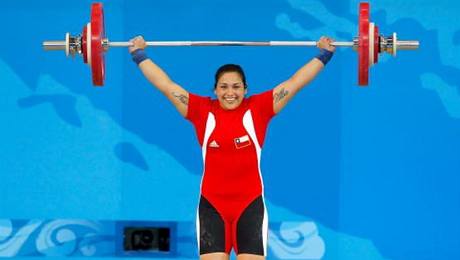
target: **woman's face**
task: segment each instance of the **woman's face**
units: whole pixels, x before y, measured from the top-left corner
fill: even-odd
[[[237,108],[242,102],[247,92],[241,77],[239,73],[235,72],[225,72],[219,78],[214,92],[216,95],[221,107],[226,110],[232,110]]]

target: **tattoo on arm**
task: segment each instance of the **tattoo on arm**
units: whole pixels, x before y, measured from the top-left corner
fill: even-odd
[[[289,94],[289,92],[283,88],[277,93],[275,93],[274,97],[275,103],[278,103],[280,101]]]
[[[188,105],[188,97],[186,95],[174,92],[172,92],[173,96],[179,100],[182,104],[187,105]]]

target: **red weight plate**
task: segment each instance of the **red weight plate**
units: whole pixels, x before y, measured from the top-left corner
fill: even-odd
[[[374,64],[378,63],[378,58],[380,51],[380,38],[379,34],[378,27],[379,26],[375,25],[374,30]]]
[[[87,47],[86,49],[87,43],[87,27],[86,24],[83,28],[83,30],[81,40],[81,49],[84,63],[87,63]]]
[[[359,23],[358,21],[359,26],[358,31],[359,31],[358,50],[358,57],[359,61],[358,66],[358,84],[361,86],[368,86],[369,58],[369,3],[362,2],[359,6]]]
[[[91,10],[91,64],[93,80],[93,84],[96,86],[101,86],[104,84],[105,70],[104,52],[102,44],[102,40],[105,38],[104,25],[104,17],[103,12],[102,3],[93,3]]]

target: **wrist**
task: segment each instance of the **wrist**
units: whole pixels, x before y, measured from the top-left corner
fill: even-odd
[[[137,65],[138,65],[145,60],[148,59],[147,53],[146,53],[144,49],[136,49],[131,53],[132,59]]]
[[[324,65],[326,65],[332,57],[334,53],[335,52],[330,51],[326,49],[321,48],[319,54],[314,57],[321,61]]]

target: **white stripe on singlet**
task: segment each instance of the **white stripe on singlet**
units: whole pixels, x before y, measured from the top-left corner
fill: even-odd
[[[261,148],[259,143],[257,137],[252,116],[251,109],[245,112],[243,119],[243,125],[245,129],[248,133],[252,140],[255,146],[257,155],[258,165],[258,170],[260,178],[262,189],[262,199],[264,207],[264,211],[262,232],[264,255],[265,256],[267,255],[267,251],[268,229],[268,216],[265,204],[263,179],[261,173],[260,167],[261,157]]]
[[[204,170],[206,169],[205,165],[206,157],[207,144],[210,136],[214,130],[216,125],[215,116],[210,112],[209,111],[208,117],[206,123],[205,131],[203,139],[202,148],[201,146],[202,151],[203,165],[203,171],[200,186],[200,192],[201,192],[202,184],[204,176]],[[198,255],[200,251],[200,231],[199,210],[199,202],[201,198],[201,193],[200,194],[198,200],[197,214],[196,221],[196,226],[198,250]]]

